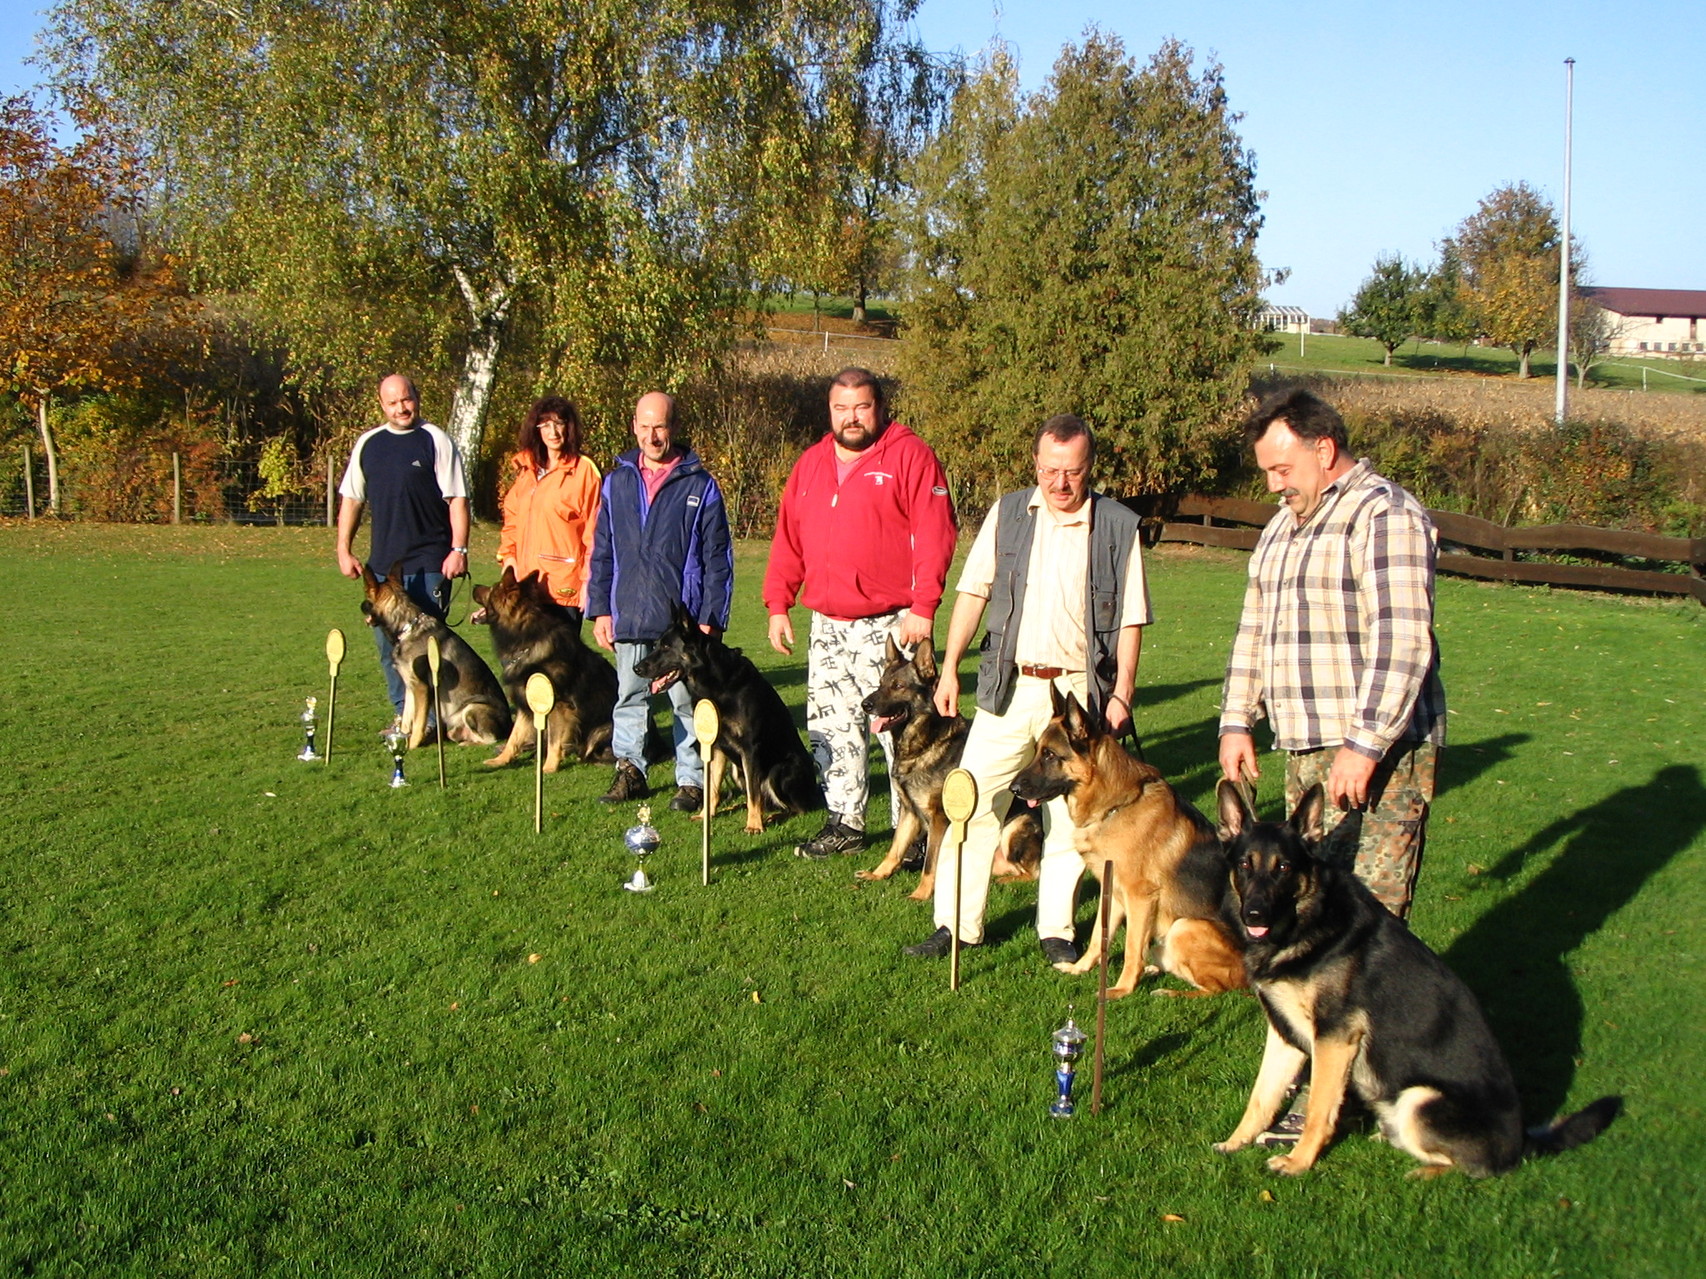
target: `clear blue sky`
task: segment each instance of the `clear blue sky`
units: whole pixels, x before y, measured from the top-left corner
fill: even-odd
[[[1619,6],[1573,0],[1544,5],[1444,0],[1415,8],[1371,3],[1196,1],[924,0],[916,27],[929,48],[976,54],[999,36],[1017,52],[1026,89],[1041,87],[1059,50],[1094,22],[1142,59],[1170,35],[1221,62],[1245,143],[1255,152],[1265,220],[1259,247],[1264,263],[1293,271],[1271,299],[1329,315],[1345,302],[1381,252],[1429,260],[1437,242],[1498,185],[1525,179],[1557,202],[1562,193],[1565,56],[1576,58],[1573,227],[1590,255],[1591,280],[1604,285],[1706,289],[1706,19],[1695,3],[1630,0]],[[13,92],[36,82],[36,69],[24,66],[40,22],[32,0],[0,0],[0,91]]]

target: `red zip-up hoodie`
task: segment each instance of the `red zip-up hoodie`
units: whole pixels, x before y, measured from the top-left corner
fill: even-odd
[[[921,619],[932,619],[941,599],[956,540],[956,522],[944,471],[933,450],[907,426],[891,421],[876,443],[862,453],[844,482],[838,481],[834,437],[828,433],[800,456],[785,485],[762,594],[770,615],[787,612],[798,594],[805,607],[839,621],[867,617],[906,608]]]

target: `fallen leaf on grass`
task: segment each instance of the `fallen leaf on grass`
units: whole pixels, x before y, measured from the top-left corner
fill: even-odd
[[[537,964],[541,959],[541,954],[536,952],[528,954],[527,961],[530,964]]]
[[[1181,1223],[1186,1220],[1182,1215],[1171,1213],[1166,1213],[1161,1216],[1161,1221],[1172,1223]]]
[[[265,797],[272,797],[276,798],[277,796],[275,792],[267,791],[263,793]]]
[[[449,1011],[458,1011],[460,1006],[458,1001],[453,1001],[449,1006]]]
[[[1270,1190],[1264,1189],[1258,1195],[1259,1202],[1270,1203],[1276,1202],[1275,1196]]]
[[[242,1032],[236,1037],[236,1043],[246,1045],[253,1042],[254,1036],[248,1032]]]
[[[223,988],[228,988],[237,985],[240,979],[230,979],[221,983]]]
[[[760,993],[755,989],[751,994],[752,1002],[757,1003],[761,1003]]]
[[[851,1189],[856,1188],[855,1183],[853,1181],[843,1178],[843,1183],[846,1188]]]
[[[1569,1209],[1574,1205],[1568,1197],[1560,1197],[1558,1201],[1558,1206],[1563,1209]]]
[[[1477,876],[1483,874],[1485,869],[1477,864],[1472,863],[1465,866],[1466,873],[1472,876]]]

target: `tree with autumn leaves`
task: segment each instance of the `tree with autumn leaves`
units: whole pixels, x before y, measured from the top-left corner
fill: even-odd
[[[175,305],[171,261],[145,262],[140,254],[123,252],[111,232],[119,217],[114,195],[123,187],[123,163],[97,135],[66,149],[55,142],[47,119],[24,97],[0,100],[0,386],[14,394],[33,412],[47,462],[50,511],[60,511],[59,457],[50,417],[52,399],[67,393],[110,389],[136,383],[138,340],[147,327]]]

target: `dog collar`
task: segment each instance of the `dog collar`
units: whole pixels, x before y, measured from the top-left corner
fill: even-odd
[[[397,639],[400,641],[408,637],[414,629],[424,621],[424,617],[417,617],[406,624],[397,631]]]

